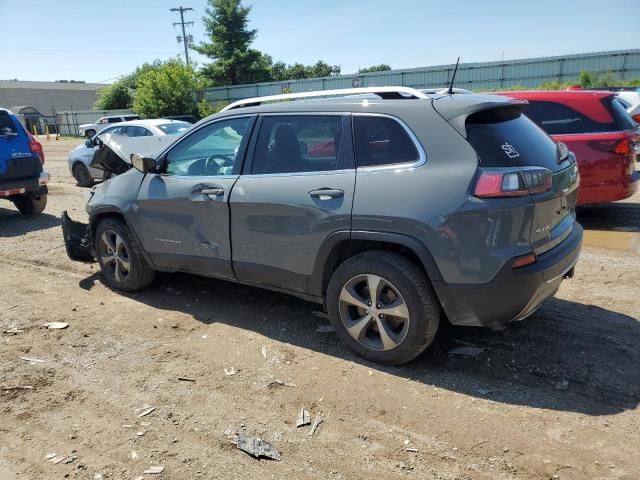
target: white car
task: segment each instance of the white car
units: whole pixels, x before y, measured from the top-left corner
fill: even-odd
[[[79,125],[78,128],[80,135],[89,138],[93,137],[97,133],[101,131],[106,127],[111,124],[135,120],[139,120],[141,118],[137,115],[120,115],[116,116],[108,116],[99,118],[97,122],[95,123]]]
[[[68,161],[69,170],[79,186],[84,187],[91,187],[96,180],[103,180],[104,171],[90,166],[98,145],[98,137],[105,135],[131,137],[156,137],[161,141],[182,134],[193,125],[189,123],[180,121],[162,119],[150,119],[124,122],[113,124],[104,129],[72,150],[69,154]]]

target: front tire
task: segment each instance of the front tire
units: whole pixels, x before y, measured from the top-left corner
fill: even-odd
[[[91,138],[95,135],[96,131],[91,129],[86,131],[85,132],[85,137],[87,138]]]
[[[338,336],[354,351],[367,360],[389,365],[399,365],[410,361],[423,352],[433,340],[437,331],[441,314],[439,303],[423,270],[404,256],[389,251],[370,251],[350,258],[337,268],[330,279],[326,299],[329,316]]]
[[[139,290],[149,285],[153,280],[155,272],[147,263],[143,255],[142,250],[131,230],[124,222],[117,219],[110,218],[102,221],[97,227],[95,237],[95,251],[98,262],[107,284],[116,289],[130,292]]]
[[[18,197],[13,200],[15,206],[22,214],[27,215],[36,215],[41,213],[45,210],[47,203],[47,194],[34,196],[24,195]]]
[[[87,167],[82,163],[77,163],[73,169],[73,175],[79,187],[83,187],[87,188],[93,186],[94,182],[92,177]]]

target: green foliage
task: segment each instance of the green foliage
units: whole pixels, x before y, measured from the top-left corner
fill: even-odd
[[[203,86],[201,80],[191,67],[186,65],[177,59],[173,59],[155,68],[148,69],[140,74],[137,80],[137,86],[133,103],[133,110],[139,115],[151,118],[171,115],[190,114],[197,113],[196,95],[198,90]]]
[[[386,64],[380,64],[364,68],[360,68],[357,73],[364,73],[379,72],[392,70],[390,66]]]
[[[211,103],[205,99],[201,99],[197,106],[199,118],[204,118],[219,112],[219,111],[230,103],[223,101],[219,101]]]
[[[98,98],[95,104],[94,108],[100,110],[124,109],[131,108],[133,102],[133,98],[128,87],[120,80],[104,88],[98,90],[97,93]]]
[[[330,65],[323,61],[320,60],[313,65],[306,65],[299,63],[295,63],[291,65],[287,65],[283,62],[276,62],[271,67],[271,71],[272,81],[280,81],[300,79],[326,77],[340,74],[340,66],[336,65]]]
[[[251,7],[244,7],[240,0],[208,0],[209,6],[206,10],[206,16],[202,18],[210,41],[201,43],[192,47],[197,52],[211,59],[211,63],[205,66],[202,71],[203,75],[211,80],[215,86],[233,85],[266,81],[270,80],[270,74],[271,58],[250,47],[256,36],[257,31],[248,29],[248,17]]]

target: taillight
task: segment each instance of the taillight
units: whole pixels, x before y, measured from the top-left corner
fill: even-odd
[[[636,148],[637,142],[633,142],[629,139],[617,140],[609,140],[591,141],[587,142],[590,148],[604,152],[611,152],[620,155],[628,155],[633,153],[637,153]]]
[[[31,153],[36,154],[39,158],[42,164],[44,165],[45,159],[42,146],[33,135],[27,131],[29,139],[29,146]]]
[[[512,270],[513,269],[519,268],[535,263],[537,260],[535,253],[531,253],[515,258],[511,265]]]
[[[619,141],[613,149],[612,151],[617,154],[623,155],[627,155],[631,153],[631,143],[628,139],[624,139],[620,141]]]
[[[474,194],[477,197],[486,198],[524,196],[551,191],[553,174],[550,170],[540,167],[522,167],[520,168],[492,168],[480,169],[480,173],[475,185]]]
[[[632,115],[632,119],[637,123],[640,123],[640,114],[634,114],[636,115]]]

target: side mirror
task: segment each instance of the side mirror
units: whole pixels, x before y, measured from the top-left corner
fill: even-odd
[[[157,163],[155,159],[148,157],[144,157],[138,154],[132,154],[130,158],[131,158],[131,163],[133,167],[144,174],[148,173],[155,172],[157,167]]]
[[[89,139],[85,140],[85,146],[88,148],[92,148],[94,146],[91,140],[92,139]]]

